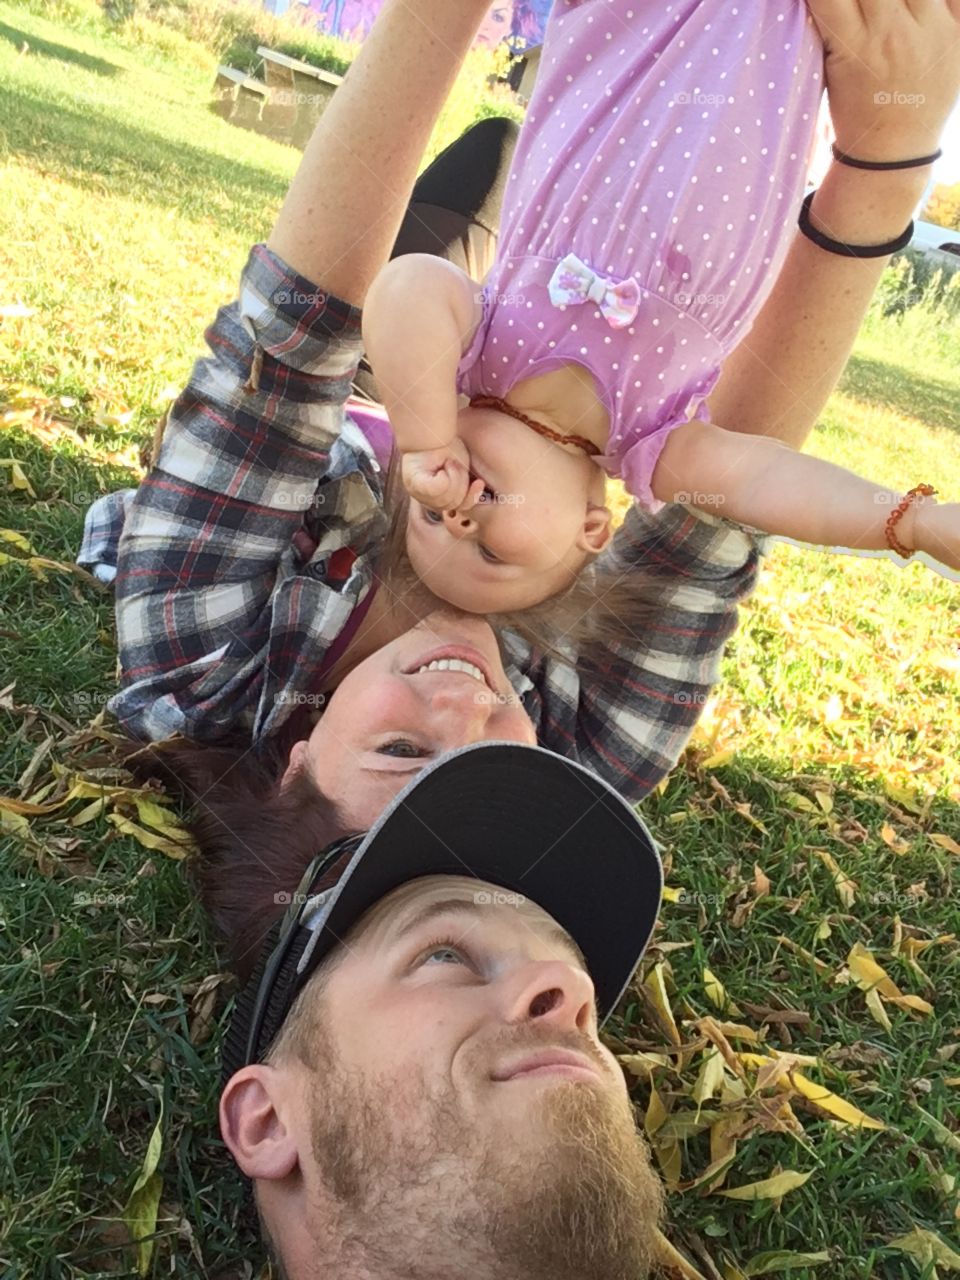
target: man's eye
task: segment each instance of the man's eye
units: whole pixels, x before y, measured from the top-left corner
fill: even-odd
[[[478,550],[482,558],[487,562],[493,564],[499,564],[503,563],[498,557],[482,544],[478,544]]]
[[[398,758],[419,758],[429,754],[418,744],[406,739],[397,739],[377,747],[377,753],[383,754]]]
[[[469,964],[469,958],[465,950],[455,940],[439,940],[432,943],[421,952],[420,959],[424,964],[440,956],[445,958],[440,963],[447,964],[452,959],[453,963]]]

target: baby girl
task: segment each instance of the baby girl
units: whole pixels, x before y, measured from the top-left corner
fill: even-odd
[[[936,506],[925,487],[905,498],[771,440],[710,423],[706,405],[727,356],[745,336],[778,274],[794,234],[822,91],[823,45],[804,0],[557,0],[548,27],[537,85],[513,163],[496,262],[481,291],[458,269],[439,259],[414,254],[390,262],[368,294],[363,320],[366,342],[402,458],[402,478],[410,497],[405,546],[413,569],[435,595],[466,611],[502,614],[522,610],[563,592],[612,537],[604,475],[619,477],[635,500],[652,511],[671,501],[698,506],[758,530],[817,545],[922,553],[960,569],[960,505]],[[806,202],[800,225],[826,252],[851,252],[814,227]],[[895,244],[858,250],[854,256],[883,256],[904,244],[910,233]]]

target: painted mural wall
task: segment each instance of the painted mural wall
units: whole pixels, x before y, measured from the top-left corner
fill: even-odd
[[[516,50],[541,43],[551,0],[494,0],[478,34],[477,44],[493,47],[508,39]],[[281,14],[289,9],[306,8],[316,14],[318,29],[349,39],[362,39],[368,32],[384,0],[310,0],[305,4],[300,0],[266,0],[265,7]]]

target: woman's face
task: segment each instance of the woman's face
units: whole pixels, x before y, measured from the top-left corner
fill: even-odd
[[[475,43],[481,46],[495,48],[511,33],[512,15],[512,3],[499,1],[493,4],[483,21],[477,35]]]
[[[481,618],[438,612],[358,665],[341,681],[309,739],[294,746],[287,772],[306,768],[326,797],[337,806],[345,827],[367,830],[397,793],[428,763],[451,750],[482,741],[510,741],[533,746],[537,742],[533,726],[506,678],[493,629]]]

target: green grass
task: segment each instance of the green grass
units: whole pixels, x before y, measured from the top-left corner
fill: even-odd
[[[751,1119],[725,1186],[765,1179],[779,1167],[812,1175],[781,1201],[744,1204],[696,1188],[670,1192],[671,1237],[705,1275],[739,1276],[757,1254],[773,1250],[829,1251],[831,1262],[789,1273],[841,1280],[930,1280],[932,1267],[886,1246],[916,1226],[956,1241],[958,1154],[917,1108],[957,1133],[960,950],[947,940],[919,956],[927,982],[894,949],[896,917],[905,940],[960,934],[956,858],[938,836],[960,841],[957,589],[916,566],[834,559],[786,547],[775,550],[684,763],[643,811],[667,851],[672,894],[650,962],[660,964],[684,1047],[654,1074],[654,1087],[671,1120],[653,1134],[669,1164],[668,1127],[687,1126],[705,1043],[695,1023],[713,1012],[703,970],[713,970],[742,1012],[725,1019],[758,1030],[771,1009],[805,1014],[784,1033],[771,1024],[766,1043],[817,1059],[806,1073],[889,1127],[884,1132],[839,1128],[794,1093],[790,1100],[801,1132],[774,1132],[759,1094],[722,1107]],[[57,21],[0,2],[0,307],[23,302],[34,314],[0,319],[0,459],[18,458],[32,496],[0,465],[0,528],[20,531],[42,557],[69,562],[91,497],[135,480],[138,451],[200,351],[203,327],[231,293],[250,244],[267,233],[298,154],[228,125],[207,110],[210,54],[171,32],[161,39],[147,27],[110,30],[87,0],[59,0]],[[217,1032],[198,1026],[199,984],[221,970],[181,866],[119,834],[106,812],[74,826],[87,800],[0,836],[0,1008],[6,1033],[0,1068],[0,1272],[19,1279],[135,1275],[135,1258],[118,1223],[162,1108],[161,1199],[150,1275],[256,1275],[263,1260],[215,1127]],[[112,687],[116,660],[110,596],[77,575],[0,563],[1,686],[16,685],[0,702],[0,795],[32,794],[62,770],[116,783],[109,731],[93,723]],[[947,314],[913,305],[901,322],[872,315],[812,443],[816,452],[896,485],[929,478],[954,498],[960,493],[960,328]],[[890,1031],[878,1024],[843,971],[854,943],[869,948],[903,992],[930,1000],[928,1018],[888,1004]],[[628,1000],[613,1040],[627,1053],[667,1053],[670,1043],[640,988]],[[706,1101],[702,1129],[677,1142],[681,1180],[692,1181],[710,1162],[707,1125],[718,1105]],[[848,906],[818,851],[827,852],[856,886]],[[470,80],[443,124],[453,134],[468,121]],[[24,789],[18,781],[49,737],[51,748]],[[770,894],[753,901],[755,865],[770,879]],[[634,1096],[643,1119],[651,1083],[638,1077]],[[232,992],[226,982],[214,992],[219,1019]]]

